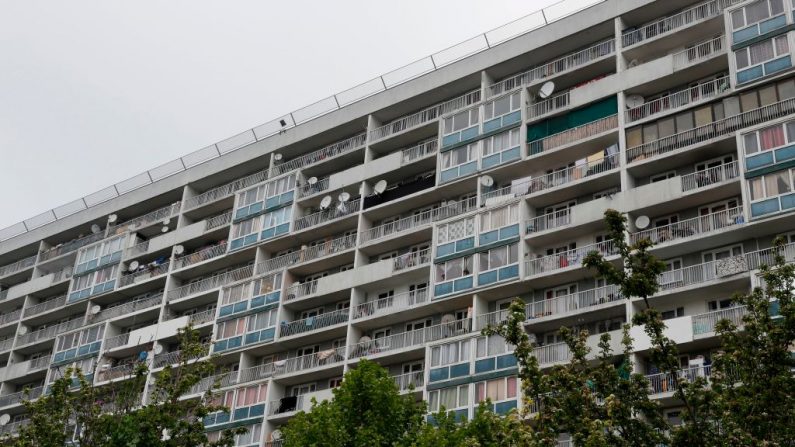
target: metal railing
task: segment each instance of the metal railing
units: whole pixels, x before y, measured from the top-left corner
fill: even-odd
[[[0,352],[3,352],[11,349],[14,343],[14,339],[13,338],[10,338],[0,341]]]
[[[447,338],[470,333],[472,329],[472,320],[469,318],[448,323],[444,323],[424,328],[391,335],[384,337],[366,341],[362,341],[354,345],[350,346],[349,358],[354,359],[402,349],[422,346],[426,343]]]
[[[153,211],[146,214],[109,227],[108,230],[108,235],[115,235],[123,233],[123,232],[135,230],[148,225],[165,220],[179,213],[181,206],[181,202],[177,202],[173,204]]]
[[[612,240],[605,241],[581,247],[550,255],[542,256],[535,259],[526,260],[526,275],[531,276],[581,265],[586,255],[591,252],[598,252],[605,256],[610,256],[618,253]]]
[[[774,248],[769,248],[747,253],[745,257],[749,270],[759,269],[762,265],[775,266],[775,258],[777,254],[783,257],[787,263],[791,263],[795,262],[795,243],[791,243],[783,246],[781,250],[777,250]]]
[[[476,209],[477,203],[477,197],[471,197],[457,202],[449,203],[439,207],[424,211],[420,213],[374,227],[365,231],[361,235],[362,243],[368,242],[409,231],[421,227],[428,226],[434,222],[439,221],[465,213]]]
[[[27,370],[30,371],[41,369],[48,368],[50,364],[50,356],[44,356],[38,358],[26,361],[28,362]]]
[[[104,231],[99,233],[93,234],[61,244],[39,253],[39,262],[43,262],[62,255],[73,252],[85,246],[101,240],[105,238],[105,234]]]
[[[463,108],[470,106],[479,102],[481,98],[480,90],[478,89],[452,99],[426,108],[417,112],[401,117],[370,131],[370,141],[372,142],[380,140],[392,135],[414,128],[434,120],[444,115]]]
[[[627,150],[627,158],[630,163],[660,155],[721,136],[733,135],[737,130],[789,115],[795,111],[795,98],[791,98],[773,104],[755,109],[683,132],[646,143]]]
[[[362,133],[341,141],[331,144],[320,149],[276,165],[271,168],[270,177],[274,177],[294,170],[318,163],[339,155],[355,150],[364,146],[366,142],[366,133]]]
[[[293,265],[321,258],[354,248],[356,244],[357,234],[351,234],[344,236],[293,252],[284,255],[269,259],[257,264],[256,269],[256,274],[263,274],[284,268]]]
[[[30,424],[30,419],[24,419],[22,420],[9,423],[0,427],[0,434],[6,435],[7,434],[9,435],[17,433],[23,426]]]
[[[694,24],[720,15],[725,8],[744,0],[714,0],[690,8],[671,16],[653,21],[636,29],[629,30],[622,33],[622,46],[625,48],[635,45],[643,41],[663,35],[671,34],[680,28]]]
[[[670,111],[673,111],[684,107],[696,102],[716,97],[727,90],[731,89],[730,81],[728,76],[724,76],[710,81],[700,83],[692,87],[674,92],[625,111],[625,121],[629,123]]]
[[[527,234],[530,234],[559,228],[570,224],[572,217],[572,208],[566,208],[568,209],[559,210],[529,219],[526,223]]]
[[[320,193],[329,189],[330,183],[330,177],[325,177],[320,179],[314,184],[307,183],[297,188],[299,198],[312,196]]]
[[[289,322],[281,322],[279,330],[279,337],[287,337],[317,330],[342,323],[347,322],[349,318],[350,309],[341,309],[300,320]]]
[[[611,130],[617,129],[618,125],[617,115],[611,115],[546,137],[529,143],[531,156],[541,153],[588,138],[592,137]]]
[[[130,273],[126,273],[119,278],[118,287],[124,287],[139,281],[155,278],[164,275],[169,272],[170,260],[151,268],[146,268]]]
[[[690,65],[698,63],[710,58],[725,50],[725,36],[721,36],[699,43],[680,52],[672,54],[674,70],[679,70]]]
[[[107,381],[120,378],[122,377],[131,376],[135,368],[134,364],[124,364],[104,369],[99,368],[98,379],[100,381]]]
[[[182,286],[167,292],[166,297],[169,302],[174,300],[183,298],[191,295],[208,291],[213,289],[222,287],[231,283],[243,280],[253,276],[254,269],[254,265],[248,265],[243,267],[211,276],[202,280]]]
[[[217,384],[219,388],[231,386],[237,383],[237,372],[227,372],[208,377],[203,378],[193,385],[192,385],[187,394],[192,394],[203,393],[211,389]]]
[[[262,170],[254,173],[248,176],[220,186],[211,189],[196,196],[190,198],[185,201],[184,209],[187,211],[232,195],[240,190],[264,181],[268,179],[268,170]]]
[[[4,325],[13,322],[17,322],[22,314],[22,309],[18,309],[13,311],[0,315],[0,325]]]
[[[434,138],[434,139],[427,140],[402,150],[401,165],[406,165],[420,159],[427,157],[436,153],[438,149],[438,140]]]
[[[182,361],[182,354],[180,350],[154,355],[152,367],[157,368],[163,367],[167,365],[173,365],[178,363]],[[187,360],[195,360],[209,355],[210,345],[208,344],[203,345],[203,350],[199,356],[190,358]]]
[[[160,305],[162,302],[162,293],[157,295],[129,302],[104,309],[94,316],[93,321],[100,322],[123,315],[126,315],[142,309],[146,309]]]
[[[303,371],[319,367],[334,365],[342,362],[345,358],[346,347],[342,346],[343,347],[333,348],[311,354],[285,359],[287,360],[277,361],[273,363],[274,367],[273,376],[275,377],[296,372]]]
[[[37,398],[42,395],[44,388],[43,386],[32,388],[27,391],[21,391],[1,396],[0,397],[0,407],[3,407],[15,404],[20,403],[24,400],[33,400]]]
[[[393,266],[392,270],[395,272],[423,265],[430,263],[431,257],[431,252],[430,247],[416,252],[412,252],[397,256],[392,260]]]
[[[23,312],[24,317],[27,317],[43,313],[53,309],[61,307],[65,305],[67,296],[63,295],[58,297],[42,302],[24,309]]]
[[[361,199],[357,197],[357,199],[324,210],[308,215],[296,219],[294,226],[296,231],[306,229],[338,219],[358,212],[360,207]]]
[[[569,106],[570,104],[570,96],[571,90],[569,90],[564,92],[532,104],[527,107],[528,118],[537,118]]]
[[[741,326],[743,323],[743,318],[748,312],[746,306],[736,306],[700,314],[692,316],[692,328],[694,336],[709,334],[714,332],[718,322],[722,320],[728,320],[736,326]]]
[[[125,250],[125,258],[127,258],[143,254],[148,251],[150,241],[147,240],[130,247]]]
[[[53,338],[55,336],[71,330],[76,329],[83,325],[83,317],[79,317],[59,324],[54,326],[50,326],[42,329],[24,334],[17,335],[17,346],[20,346],[36,342],[43,339]]]
[[[292,405],[289,409],[282,410],[282,399],[271,401],[268,402],[268,415],[273,416],[281,414],[293,413],[294,412],[303,411],[305,406],[305,401],[307,402],[309,401],[305,399],[306,395],[300,395],[296,397],[295,404],[294,408]]]
[[[592,307],[624,300],[618,287],[614,285],[608,285],[601,287],[582,291],[566,295],[529,303],[526,306],[525,312],[528,319],[540,318],[582,311],[589,311]]]
[[[175,270],[182,268],[201,262],[221,256],[226,253],[227,247],[227,242],[223,242],[192,253],[185,254],[178,258],[175,258],[173,262]]]
[[[206,232],[219,227],[225,226],[231,223],[233,214],[231,210],[227,212],[210,218],[205,221],[205,227],[204,231]]]
[[[642,239],[647,239],[656,244],[663,243],[686,238],[744,224],[743,207],[738,205],[738,207],[707,214],[662,226],[631,233],[629,238],[631,243],[636,243]]]
[[[681,186],[682,192],[685,192],[721,183],[725,181],[738,178],[739,174],[739,165],[736,160],[731,162],[703,170],[696,171],[690,174],[683,175],[681,178]]]
[[[20,271],[33,266],[36,263],[37,255],[34,255],[6,265],[0,267],[0,277],[6,276]]]
[[[414,307],[428,302],[429,295],[427,287],[419,289],[360,304],[354,308],[353,320],[382,314],[390,314]]]
[[[117,348],[125,345],[129,343],[130,337],[130,333],[125,333],[105,339],[104,344],[104,349],[109,350]]]
[[[204,311],[193,314],[188,317],[189,324],[194,326],[198,326],[215,320],[216,309],[214,308]]]
[[[274,367],[273,363],[268,363],[259,365],[240,370],[240,373],[238,381],[240,383],[244,383],[253,381],[257,381],[263,379],[268,378],[272,376],[274,371]]]
[[[702,377],[708,379],[711,375],[711,365],[692,367],[679,370],[677,374],[667,373],[662,373],[647,375],[646,378],[649,382],[649,394],[654,395],[668,393],[672,393],[678,389],[680,382],[692,383],[697,378]]]
[[[557,363],[566,362],[570,360],[571,354],[569,347],[564,341],[560,343],[556,343],[539,346],[534,348],[532,354],[537,360],[540,365],[547,365]]]
[[[286,295],[285,300],[290,301],[295,299],[300,298],[314,294],[317,290],[318,279],[302,283],[297,283],[290,286],[286,289]]]
[[[659,291],[665,291],[674,290],[680,288],[703,283],[740,273],[746,272],[749,270],[746,256],[740,255],[729,258],[716,261],[710,261],[695,265],[672,270],[661,273],[658,277]]]
[[[399,375],[393,376],[394,381],[397,386],[399,391],[402,392],[407,391],[412,389],[416,390],[424,386],[424,371],[418,371],[416,372],[406,373]]]
[[[551,77],[580,67],[596,60],[615,53],[615,39],[610,39],[596,44],[527,71],[512,76],[488,87],[488,97],[492,97],[519,87],[528,85],[537,80]]]

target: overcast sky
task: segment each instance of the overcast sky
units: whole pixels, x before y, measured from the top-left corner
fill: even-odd
[[[368,0],[212,1],[197,0],[161,1],[3,0],[0,4],[0,211],[0,229],[88,194],[342,90],[549,5],[553,0],[397,0],[388,2]]]

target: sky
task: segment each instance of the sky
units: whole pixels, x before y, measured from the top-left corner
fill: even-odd
[[[232,1],[176,0],[165,1],[3,0],[0,4],[0,207],[0,229],[91,193],[314,102],[552,4],[556,0],[402,0],[396,1],[350,0]]]

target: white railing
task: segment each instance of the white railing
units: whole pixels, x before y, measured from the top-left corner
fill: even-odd
[[[215,320],[216,309],[214,308],[204,311],[193,314],[188,317],[189,324],[193,326],[198,326]]]
[[[55,336],[77,328],[83,325],[83,318],[79,317],[59,324],[54,326],[50,326],[36,331],[17,335],[17,346],[20,346],[39,341],[43,339],[55,337]],[[49,357],[47,359],[49,362]]]
[[[127,231],[133,231],[137,229],[169,218],[179,213],[181,206],[181,202],[177,202],[173,204],[156,210],[146,214],[112,226],[109,226],[108,231],[108,235],[113,235],[120,234]]]
[[[201,280],[175,289],[167,292],[167,301],[171,301],[189,296],[194,294],[208,291],[217,288],[222,287],[228,284],[249,278],[253,275],[254,265],[248,265],[243,267],[230,271],[217,274]]]
[[[569,106],[570,104],[570,96],[571,90],[569,90],[564,92],[532,104],[527,107],[528,118],[537,118]]]
[[[679,370],[677,374],[667,373],[662,373],[647,375],[646,378],[649,382],[649,394],[655,395],[675,392],[679,386],[680,381],[684,381],[688,383],[694,382],[696,378],[702,377],[708,379],[711,375],[711,365],[692,367]]]
[[[3,352],[11,349],[14,343],[14,341],[13,337],[0,341],[0,352]]]
[[[201,262],[221,256],[226,253],[227,247],[227,242],[223,242],[216,245],[191,253],[182,255],[182,256],[174,259],[174,270],[179,269]]]
[[[624,48],[629,47],[651,38],[672,33],[680,28],[694,24],[717,16],[722,13],[723,9],[744,0],[714,0],[693,7],[668,17],[656,20],[653,22],[631,30],[625,31],[622,35],[622,45]]]
[[[527,234],[540,232],[559,228],[570,224],[572,217],[572,209],[568,208],[563,210],[559,210],[529,219],[526,223]]]
[[[525,310],[527,319],[539,318],[583,311],[589,311],[592,307],[614,302],[621,301],[623,298],[618,287],[614,285],[606,286],[582,291],[567,295],[539,301],[528,303]]]
[[[34,255],[27,258],[22,259],[13,263],[5,265],[0,267],[0,277],[6,276],[17,272],[25,269],[32,266],[36,263],[37,255]]]
[[[27,370],[30,371],[41,369],[49,367],[50,363],[50,356],[44,356],[32,360],[28,360],[28,365]]]
[[[282,410],[282,401],[288,398],[287,396],[281,399],[270,401],[268,403],[268,415],[273,416],[281,414],[285,414],[292,413],[299,411],[303,411],[305,407],[305,403],[307,395],[300,395],[295,397],[295,405],[288,408]]]
[[[749,270],[759,269],[762,265],[775,266],[775,258],[777,254],[783,257],[787,263],[791,263],[795,262],[795,243],[790,243],[783,246],[781,250],[776,250],[773,248],[764,249],[748,253],[745,257]]]
[[[690,174],[685,175],[681,177],[681,186],[682,192],[685,192],[721,183],[730,180],[738,178],[739,174],[738,161],[731,162],[703,170],[696,171]]]
[[[85,246],[101,240],[105,238],[105,232],[103,231],[99,233],[93,234],[61,244],[39,253],[39,262],[43,262],[50,259],[75,251]]]
[[[129,302],[104,309],[93,317],[93,322],[100,322],[123,315],[127,315],[139,310],[154,307],[160,305],[162,302],[162,293],[153,296]]]
[[[333,205],[331,208],[298,218],[295,222],[294,226],[296,231],[305,229],[329,222],[358,212],[360,207],[361,199],[357,197],[357,199],[344,203],[345,204]]]
[[[285,300],[290,301],[295,299],[300,298],[314,294],[317,290],[318,279],[302,283],[297,283],[292,285],[286,289],[286,295]]]
[[[402,150],[401,164],[404,165],[408,164],[420,159],[427,157],[436,153],[438,149],[438,139],[430,139],[417,144],[411,147]]]
[[[271,178],[281,174],[321,162],[325,160],[351,151],[364,146],[366,141],[366,133],[362,133],[344,140],[329,145],[320,149],[276,165],[271,168]]]
[[[350,234],[310,247],[303,248],[297,251],[263,261],[256,266],[256,274],[263,274],[284,268],[293,265],[321,258],[354,248],[356,244],[357,234]]]
[[[170,261],[166,261],[166,262],[150,268],[149,267],[130,273],[123,274],[120,278],[118,287],[123,287],[134,283],[143,281],[164,275],[169,272]]]
[[[661,273],[658,277],[659,291],[666,291],[703,283],[740,273],[749,271],[748,262],[745,256],[740,255],[729,258],[716,261],[711,261]]]
[[[480,101],[480,90],[475,90],[447,101],[432,106],[406,116],[401,117],[370,131],[370,141],[376,141],[432,121],[446,114],[469,106],[475,104]]]
[[[414,252],[412,252],[397,256],[393,260],[393,272],[395,272],[411,268],[430,263],[431,257],[431,252],[429,248]]]
[[[718,322],[722,320],[728,320],[735,325],[741,326],[743,322],[743,318],[748,312],[746,306],[736,306],[700,314],[692,316],[692,328],[694,336],[709,334],[714,332]]]
[[[392,376],[400,392],[408,391],[412,389],[416,390],[424,386],[424,371],[416,371],[418,372],[405,373],[400,375]]]
[[[279,337],[287,337],[312,331],[347,322],[350,314],[350,309],[340,309],[304,319],[291,322],[282,322],[279,329]]]
[[[791,98],[773,104],[755,109],[724,119],[673,135],[656,140],[631,148],[627,149],[627,158],[630,163],[653,157],[718,137],[723,136],[733,135],[737,130],[789,115],[795,110],[795,98]]]
[[[612,115],[548,136],[541,139],[530,142],[530,154],[535,155],[541,153],[591,137],[618,128],[618,122],[617,115]]]
[[[203,378],[200,380],[190,388],[187,394],[194,394],[203,393],[211,389],[217,384],[219,389],[220,388],[228,387],[237,383],[237,372],[229,372]]]
[[[567,344],[565,343],[554,343],[536,347],[534,349],[532,354],[537,360],[540,366],[570,361],[571,353]]]
[[[173,365],[178,363],[182,361],[182,354],[180,350],[159,354],[154,356],[153,361],[153,368],[158,368],[163,367],[167,365]],[[207,356],[209,352],[210,344],[205,344],[207,345],[203,345],[203,349],[199,356],[188,359],[189,360],[195,360],[199,358]]]
[[[240,373],[238,382],[243,383],[260,380],[271,377],[274,372],[274,363],[267,363],[259,365],[240,370]]]
[[[358,319],[383,314],[390,314],[414,307],[428,302],[428,289],[423,288],[360,304],[355,308],[353,318]]]
[[[38,387],[32,388],[26,391],[21,391],[1,396],[0,397],[0,407],[3,407],[15,404],[20,403],[24,400],[33,400],[37,398],[42,395],[44,389],[43,385]]]
[[[617,252],[612,240],[605,241],[566,251],[550,255],[543,256],[526,261],[526,275],[531,276],[581,265],[586,255],[591,252],[597,252],[605,256],[615,255]]]
[[[18,309],[13,311],[0,315],[0,325],[4,325],[9,323],[18,321],[22,313],[22,309]]]
[[[67,296],[63,295],[58,297],[42,302],[24,309],[24,316],[27,317],[43,313],[53,309],[61,307],[65,305]]]
[[[649,239],[653,244],[658,244],[686,238],[739,225],[744,224],[743,207],[738,207],[729,209],[692,218],[662,226],[649,229],[630,234],[630,242],[634,244],[643,239]]]
[[[510,77],[490,86],[488,90],[488,96],[492,97],[511,90],[518,87],[528,85],[539,79],[543,79],[563,73],[577,68],[596,60],[615,53],[615,40],[611,39],[596,44],[590,47],[573,53],[527,71]]]
[[[426,343],[447,338],[470,333],[472,329],[472,319],[456,320],[450,323],[444,323],[424,328],[392,335],[380,338],[362,342],[350,346],[349,358],[354,359],[407,348],[422,346]]]
[[[228,225],[232,220],[232,211],[227,212],[210,218],[205,221],[205,232],[209,231],[216,228]]]
[[[196,208],[202,205],[207,204],[232,195],[236,192],[240,190],[264,181],[268,178],[268,170],[262,170],[243,178],[211,189],[196,196],[190,198],[185,201],[184,210],[190,210]]]
[[[150,241],[147,240],[130,247],[125,250],[125,258],[127,258],[143,254],[148,251]]]
[[[442,220],[462,214],[472,210],[476,209],[477,200],[474,196],[457,202],[452,203],[397,220],[380,225],[367,230],[362,233],[362,243],[377,240],[386,237],[400,234],[421,227],[427,226],[434,222]]]
[[[625,119],[627,123],[636,121],[662,113],[679,109],[689,105],[695,102],[701,101],[715,97],[731,88],[728,75],[716,79],[701,83],[689,88],[681,90],[675,92],[645,103],[639,106],[626,110],[625,115]]]
[[[721,36],[699,43],[694,46],[673,54],[673,64],[674,70],[679,70],[690,65],[701,62],[714,56],[719,53],[722,53],[725,49],[725,36]]]
[[[330,183],[330,177],[325,177],[320,179],[314,184],[307,183],[303,185],[298,188],[298,197],[307,197],[312,196],[321,192],[328,190]]]
[[[130,333],[126,333],[105,339],[104,344],[104,349],[109,350],[117,348],[125,345],[129,343],[130,337]]]
[[[122,377],[131,376],[135,368],[134,364],[124,364],[104,369],[100,369],[98,375],[98,381],[107,381],[120,378]]]
[[[273,374],[275,377],[295,372],[308,370],[314,368],[333,365],[344,361],[345,357],[346,347],[342,346],[343,347],[333,348],[311,354],[286,359],[286,360],[274,362],[274,369]]]
[[[6,435],[7,434],[9,435],[17,433],[21,428],[30,424],[30,419],[24,419],[19,421],[9,423],[0,427],[0,434]]]

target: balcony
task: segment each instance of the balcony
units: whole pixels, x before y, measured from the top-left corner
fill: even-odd
[[[717,323],[722,320],[728,320],[736,326],[741,326],[743,323],[742,319],[749,312],[745,306],[738,306],[695,315],[692,318],[692,326],[694,338],[706,337],[714,334]]]
[[[21,404],[23,400],[33,400],[37,398],[42,395],[44,389],[43,385],[38,387],[32,388],[26,391],[22,391],[0,396],[0,407],[4,407],[12,405]]]
[[[711,261],[682,268],[664,272],[658,276],[659,292],[673,291],[692,286],[696,286],[713,281],[726,281],[726,278],[749,271],[748,264],[745,256],[740,255],[716,261]]]
[[[155,355],[152,364],[152,368],[160,368],[164,367],[168,365],[175,365],[179,364],[182,360],[182,352],[178,350],[174,351]],[[199,356],[188,359],[189,360],[195,360],[207,356],[209,352],[210,347],[209,343],[202,346],[204,348]]]
[[[386,203],[391,202],[416,193],[433,188],[436,184],[436,178],[432,174],[418,179],[410,179],[402,181],[396,184],[394,188],[390,188],[380,194],[373,194],[364,197],[363,208],[366,210]]]
[[[166,295],[168,302],[184,298],[192,295],[206,292],[229,284],[235,282],[250,278],[254,272],[254,265],[249,265],[233,270],[217,274],[193,283],[168,291]]]
[[[627,48],[649,40],[672,34],[681,28],[696,24],[717,16],[721,14],[724,8],[725,8],[743,0],[714,0],[693,7],[671,16],[651,22],[636,29],[629,30],[622,33],[622,47]]]
[[[10,350],[12,347],[14,343],[14,339],[13,338],[9,338],[4,340],[0,341],[0,352],[4,352]]]
[[[18,309],[13,311],[0,315],[0,326],[2,326],[13,322],[17,322],[22,314],[22,309]]]
[[[565,363],[569,361],[571,357],[570,349],[566,343],[560,342],[562,343],[556,343],[535,347],[533,350],[532,355],[537,359],[539,366],[549,366],[555,364]]]
[[[330,177],[325,177],[318,180],[314,183],[307,183],[297,188],[298,198],[309,197],[320,193],[325,191],[329,189],[330,181]]]
[[[571,104],[571,90],[569,90],[548,98],[545,100],[534,103],[527,107],[527,113],[528,119],[536,119],[567,107]]]
[[[147,240],[125,249],[125,258],[129,258],[137,256],[144,254],[148,251],[150,242],[151,241]]]
[[[83,247],[101,240],[105,238],[105,232],[101,232],[99,233],[93,234],[77,239],[65,243],[59,244],[47,250],[40,252],[39,257],[39,262],[43,262],[77,250]]]
[[[244,383],[249,382],[256,381],[268,378],[272,376],[274,371],[274,363],[267,363],[263,364],[241,370],[239,376],[238,383]]]
[[[731,136],[738,130],[779,118],[787,116],[795,111],[795,98],[792,98],[752,110],[702,126],[627,149],[627,158],[629,163],[634,163],[644,160],[653,158],[703,142],[711,140],[718,137]]]
[[[423,288],[360,304],[354,309],[353,319],[359,319],[381,315],[391,314],[418,306],[428,302],[429,294],[427,288]]]
[[[118,288],[124,287],[136,283],[144,282],[151,279],[167,274],[171,263],[168,261],[154,266],[148,264],[143,266],[134,272],[127,272],[120,277]]]
[[[393,378],[398,388],[399,392],[417,391],[424,386],[424,378],[425,374],[423,370],[415,372],[407,373],[395,376]]]
[[[731,88],[728,75],[714,80],[701,83],[689,88],[672,93],[651,101],[647,102],[640,106],[629,109],[625,111],[625,120],[628,124],[637,121],[656,116],[664,113],[673,112],[717,97]]]
[[[263,261],[256,266],[256,274],[259,275],[286,268],[290,266],[322,258],[352,249],[356,246],[357,234],[351,234],[313,246],[303,248],[297,251]]]
[[[678,389],[680,382],[690,383],[694,382],[696,378],[704,378],[708,379],[711,375],[711,365],[692,367],[680,370],[676,375],[669,373],[662,373],[647,375],[646,378],[649,382],[649,394],[653,396],[665,395],[669,393],[673,394]]]
[[[30,424],[30,419],[25,419],[9,423],[0,427],[0,435],[6,435],[11,436],[18,433],[21,428]]]
[[[36,331],[17,335],[17,345],[18,347],[54,337],[58,335],[81,327],[84,323],[84,317],[78,317],[54,326],[50,326]]]
[[[531,156],[551,151],[554,149],[562,147],[617,129],[618,125],[617,115],[611,115],[582,125],[533,141],[529,142],[529,150]]]
[[[370,131],[370,141],[372,143],[417,127],[435,120],[444,115],[475,104],[480,101],[480,90],[476,90],[452,99],[435,105],[414,113],[397,119]]]
[[[158,294],[158,295],[137,300],[118,305],[101,310],[100,312],[93,317],[93,322],[99,322],[104,321],[123,315],[128,315],[140,310],[151,308],[158,306],[162,303],[162,294]]]
[[[135,364],[122,364],[104,369],[100,366],[98,373],[98,382],[108,381],[125,377],[131,377],[135,369]],[[107,343],[110,339],[106,340],[106,344]]]
[[[532,218],[526,221],[526,232],[528,235],[564,227],[571,223],[572,211],[571,209],[564,209]]]
[[[624,300],[619,288],[615,284],[583,291],[567,295],[529,303],[526,305],[525,312],[528,322],[537,319],[549,317],[555,317],[593,311],[594,308],[616,303]]]
[[[406,349],[423,347],[427,343],[447,338],[470,333],[472,326],[472,319],[464,319],[449,323],[444,323],[420,329],[392,335],[372,340],[361,341],[354,345],[350,346],[350,351],[349,358],[354,359],[364,357],[371,357],[400,350]]]
[[[569,268],[581,266],[585,256],[591,252],[596,252],[600,253],[604,256],[612,256],[618,254],[612,240],[608,240],[602,242],[596,243],[550,255],[543,256],[525,261],[525,274],[529,277],[536,276]]]
[[[434,139],[424,141],[416,145],[402,150],[401,165],[403,166],[436,154],[438,149],[438,140],[434,138]]]
[[[332,348],[315,353],[273,362],[273,376],[277,377],[285,375],[338,364],[345,360],[345,355],[346,347]]]
[[[349,202],[341,203],[334,207],[305,216],[296,219],[293,230],[298,231],[317,226],[357,213],[360,207],[361,197]]]
[[[431,260],[431,251],[430,248],[424,249],[417,252],[412,252],[397,256],[398,257],[393,258],[393,272],[395,272],[429,264]]]
[[[191,210],[212,202],[234,195],[237,191],[262,182],[268,178],[268,170],[262,170],[248,176],[212,189],[186,200],[184,204],[184,210]]]
[[[733,227],[743,225],[745,222],[743,212],[743,206],[738,207],[700,216],[666,225],[637,232],[630,234],[630,243],[634,244],[643,239],[647,239],[656,245],[703,235],[708,233],[720,231]]]
[[[442,220],[462,214],[476,209],[477,199],[473,197],[432,209],[369,229],[363,232],[361,238],[363,244],[385,238],[395,236],[429,226],[434,222]]]
[[[225,226],[227,226],[231,223],[233,214],[231,210],[227,212],[210,218],[205,221],[205,232],[218,228]]]
[[[291,322],[282,322],[279,331],[279,337],[287,337],[310,332],[337,325],[348,322],[350,311],[349,309],[341,309],[335,311],[322,314]]]
[[[173,204],[156,210],[146,214],[121,223],[108,227],[108,236],[117,235],[129,231],[134,231],[152,224],[162,222],[162,221],[178,214],[181,208],[181,202],[177,202]]]
[[[13,274],[31,267],[36,263],[37,255],[35,255],[30,257],[22,259],[13,263],[2,266],[0,266],[0,277],[4,277]]]
[[[66,295],[62,295],[53,299],[48,300],[32,306],[28,307],[23,310],[23,314],[25,318],[47,312],[54,309],[63,307],[66,302]]]
[[[218,244],[208,247],[202,249],[192,253],[182,255],[181,257],[175,258],[173,262],[175,270],[183,268],[202,262],[224,255],[227,250],[227,244],[225,241]]]
[[[683,51],[672,54],[673,67],[674,71],[681,70],[689,66],[703,62],[725,52],[726,48],[725,40],[725,36],[721,36],[699,43]]]
[[[353,137],[334,143],[323,148],[276,165],[271,168],[270,177],[274,177],[300,168],[304,168],[324,161],[331,158],[347,153],[364,146],[366,142],[366,134],[362,133]]]
[[[682,192],[687,192],[696,190],[719,184],[739,178],[739,166],[737,160],[733,162],[688,174],[681,177],[681,184]]]
[[[208,323],[215,321],[216,309],[214,308],[204,311],[193,314],[188,315],[188,323],[195,327]]]
[[[237,372],[228,372],[226,373],[218,374],[214,376],[204,378],[192,386],[186,394],[190,395],[193,394],[202,394],[211,389],[217,385],[220,388],[228,387],[238,383],[237,378]]]

